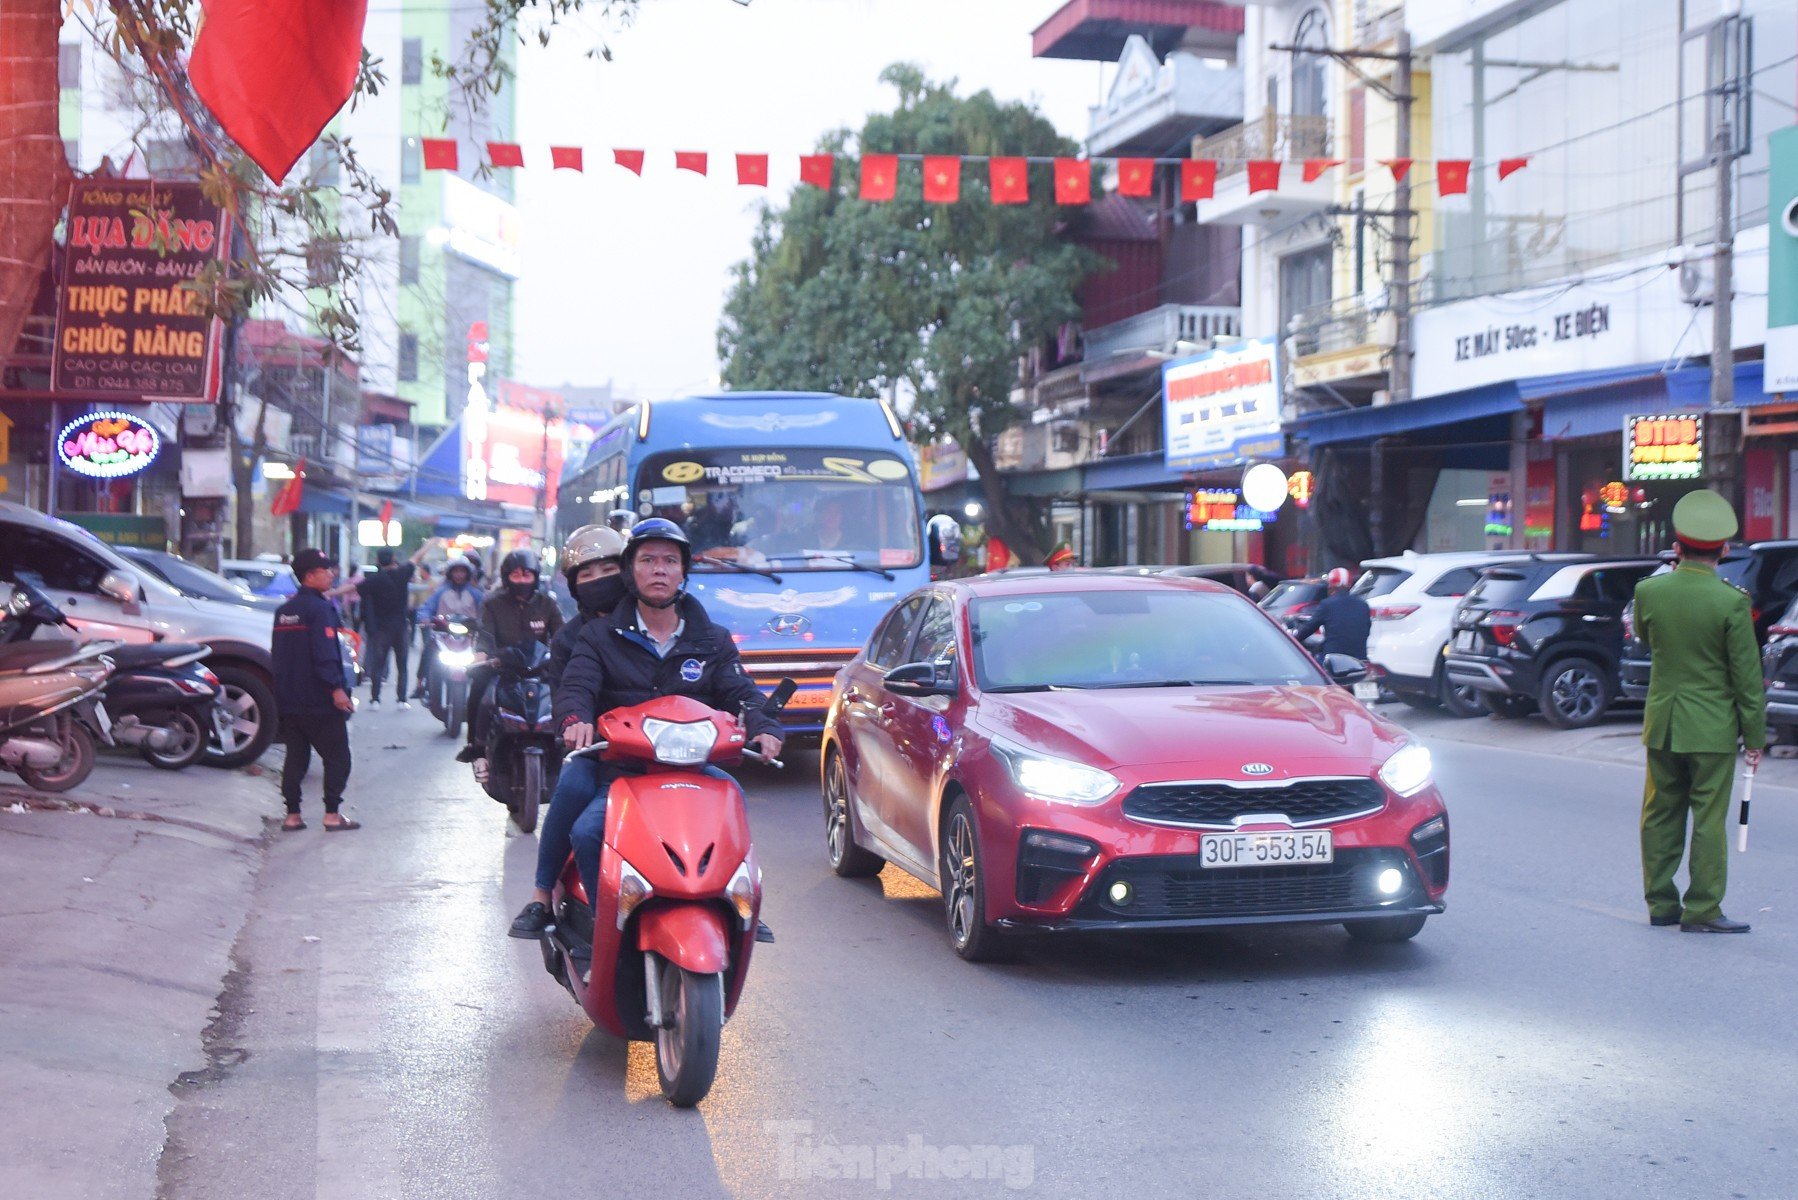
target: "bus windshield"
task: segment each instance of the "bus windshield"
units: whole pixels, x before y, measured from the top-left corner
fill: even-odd
[[[909,465],[894,455],[864,450],[816,448],[704,448],[661,453],[645,460],[637,479],[638,512],[673,519],[687,531],[696,556],[695,571],[728,570],[721,562],[755,567],[776,566],[783,571],[913,567],[922,560],[921,531]]]

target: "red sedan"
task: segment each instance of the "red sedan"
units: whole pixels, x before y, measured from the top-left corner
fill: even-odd
[[[1077,573],[938,582],[903,599],[836,679],[824,735],[822,772],[827,854],[837,876],[866,878],[890,863],[943,892],[948,930],[958,954],[973,961],[993,955],[1007,931],[1137,929],[1334,921],[1362,940],[1400,941],[1417,935],[1429,915],[1442,912],[1450,859],[1447,814],[1432,778],[1429,752],[1402,729],[1363,707],[1339,684],[1353,682],[1362,664],[1333,656],[1334,680],[1255,604],[1222,586],[1193,580]]]

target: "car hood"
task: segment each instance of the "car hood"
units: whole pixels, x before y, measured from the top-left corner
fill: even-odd
[[[170,639],[203,642],[230,639],[268,650],[272,641],[273,610],[246,607],[238,604],[193,597],[179,596],[156,607],[155,616],[164,620],[166,632]]]
[[[1110,769],[1121,767],[1158,775],[1156,768],[1176,768],[1180,776],[1238,775],[1245,763],[1269,763],[1273,779],[1325,771],[1364,775],[1409,739],[1404,730],[1360,705],[1349,693],[1335,686],[1247,686],[1021,693],[984,697],[980,709],[981,724],[991,733],[1045,752]]]

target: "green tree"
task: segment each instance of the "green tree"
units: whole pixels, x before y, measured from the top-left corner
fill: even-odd
[[[1097,259],[1061,238],[1047,164],[1031,165],[1031,203],[994,205],[983,164],[965,164],[958,204],[925,203],[921,170],[910,162],[902,167],[895,202],[859,201],[857,179],[841,180],[830,190],[799,186],[782,209],[765,209],[748,259],[737,266],[718,337],[723,380],[735,388],[813,389],[866,397],[907,391],[915,398],[909,415],[916,441],[953,437],[980,472],[989,524],[1016,552],[1039,561],[1046,548],[1042,517],[1013,502],[993,461],[992,440],[1023,415],[1011,401],[1019,359],[1079,313],[1074,290]],[[894,64],[879,76],[900,95],[894,112],[870,115],[859,134],[840,130],[824,138],[819,152],[1048,157],[1076,151],[1036,110],[1019,103],[1001,103],[986,91],[960,98],[954,81],[933,84],[912,64]]]

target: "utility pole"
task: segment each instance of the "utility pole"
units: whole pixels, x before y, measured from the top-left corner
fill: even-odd
[[[1729,98],[1733,86],[1725,81],[1729,59],[1724,35],[1712,37],[1716,88],[1708,99],[1715,114],[1712,142],[1717,206],[1713,252],[1713,317],[1710,400],[1713,408],[1730,407],[1734,405],[1733,316],[1733,218],[1732,176],[1735,154],[1729,114]]]

